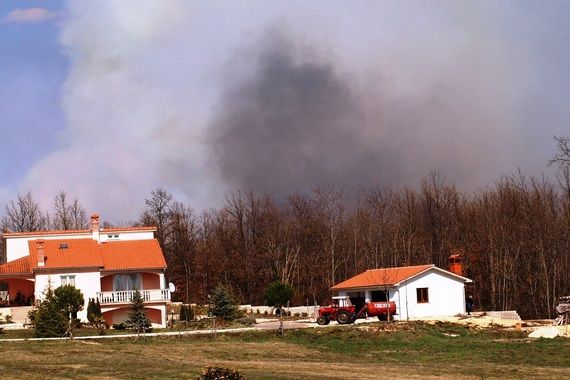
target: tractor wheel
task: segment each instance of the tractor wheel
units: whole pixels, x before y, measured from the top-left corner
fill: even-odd
[[[349,312],[345,310],[341,310],[337,312],[337,322],[340,324],[348,324],[352,322],[352,319]]]
[[[393,318],[391,318],[391,314],[382,314],[378,316],[378,319],[381,321],[389,321]]]
[[[316,323],[319,325],[326,325],[331,322],[330,321],[328,318],[321,316],[317,318]]]

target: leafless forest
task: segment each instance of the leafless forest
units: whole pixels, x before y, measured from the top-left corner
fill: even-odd
[[[295,288],[294,305],[319,303],[329,298],[332,285],[366,269],[432,263],[446,269],[449,254],[459,251],[463,256],[465,276],[475,280],[471,291],[479,307],[490,310],[516,309],[525,318],[553,317],[557,296],[570,293],[570,155],[568,138],[557,138],[557,153],[551,162],[558,172],[555,180],[528,178],[521,172],[498,179],[492,187],[472,193],[462,193],[435,172],[423,179],[419,187],[385,188],[371,187],[349,192],[330,187],[320,187],[309,192],[292,194],[281,200],[249,192],[237,192],[228,195],[224,207],[197,213],[162,189],[156,189],[149,196],[136,224],[158,226],[157,236],[163,248],[169,267],[168,278],[179,288],[176,297],[182,301],[205,302],[209,291],[220,283],[229,285],[242,303],[262,304],[265,287],[276,278],[290,284]],[[2,220],[3,230],[22,231],[87,228],[87,215],[77,200],[70,201],[64,191],[55,197],[52,213],[43,213],[30,194],[21,195],[6,206]]]

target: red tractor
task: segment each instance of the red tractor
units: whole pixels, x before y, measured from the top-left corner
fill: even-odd
[[[316,323],[320,325],[328,325],[331,320],[335,320],[340,324],[350,324],[359,318],[369,316],[377,316],[379,320],[389,320],[392,315],[396,314],[396,305],[394,301],[386,302],[368,302],[357,312],[354,305],[351,302],[349,296],[340,296],[338,297],[333,297],[333,303],[329,306],[320,307],[318,311],[318,316]]]

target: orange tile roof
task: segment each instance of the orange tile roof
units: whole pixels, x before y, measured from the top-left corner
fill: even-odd
[[[108,271],[113,270],[126,270],[149,269],[166,269],[166,263],[158,242],[155,238],[151,240],[133,240],[108,242],[100,245],[104,266],[104,270]]]
[[[401,267],[390,268],[370,269],[344,281],[332,287],[333,290],[356,288],[364,288],[378,286],[392,286],[421,273],[435,267],[432,263],[429,265],[424,265]]]
[[[37,245],[37,240],[28,241],[30,255],[29,257],[31,266],[35,270],[41,270],[59,268],[99,268],[103,266],[103,261],[99,249],[99,244],[94,240],[89,238],[87,239],[66,239],[44,240],[44,248],[45,266],[38,266]]]
[[[0,266],[0,275],[5,275],[26,274],[32,274],[30,264],[30,260],[28,256],[26,256],[1,265]]]
[[[107,271],[122,270],[165,269],[167,265],[157,240],[131,240],[100,243],[90,238],[88,239],[65,239],[43,240],[45,262],[45,266],[38,266],[38,250],[37,246],[38,240],[32,240],[28,242],[30,254],[25,257],[31,270],[38,271],[51,269],[94,268]],[[11,264],[23,259],[18,259],[8,264]]]

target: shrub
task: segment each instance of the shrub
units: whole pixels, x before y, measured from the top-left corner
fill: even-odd
[[[237,323],[242,324],[247,326],[251,326],[255,325],[256,321],[257,320],[253,317],[249,316],[245,316],[236,320]]]
[[[127,328],[127,324],[126,326],[125,322],[121,322],[121,323],[112,324],[113,329],[118,330],[125,330]]]
[[[197,378],[200,380],[245,380],[245,378],[239,371],[227,368],[220,367],[216,366],[208,366],[203,372],[201,376]]]

